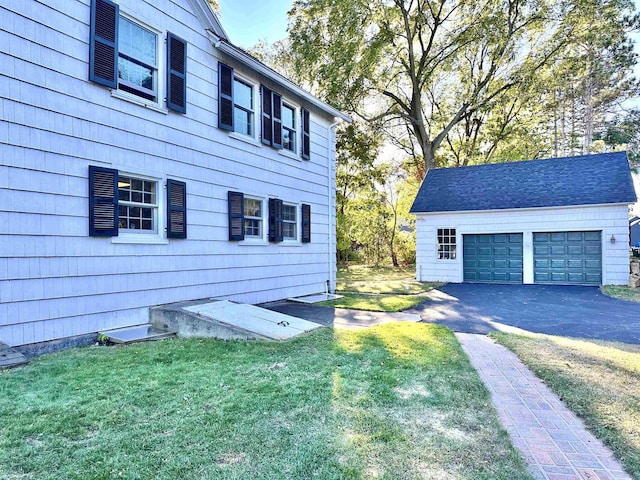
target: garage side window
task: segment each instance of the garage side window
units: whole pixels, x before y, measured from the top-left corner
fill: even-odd
[[[452,260],[456,258],[456,229],[446,228],[437,228],[438,246],[438,259],[447,259]]]

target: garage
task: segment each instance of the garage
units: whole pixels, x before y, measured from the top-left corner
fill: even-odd
[[[523,283],[523,234],[478,234],[476,235],[463,235],[463,274],[465,282],[508,283]]]
[[[533,233],[534,262],[534,283],[588,285],[600,285],[602,281],[602,244],[600,231],[583,231],[579,232],[551,232]]]
[[[445,168],[433,168],[428,171],[411,208],[416,217],[416,277],[422,281],[458,283],[465,282],[590,285],[627,285],[629,278],[629,205],[637,200],[626,152],[606,152],[601,154]]]

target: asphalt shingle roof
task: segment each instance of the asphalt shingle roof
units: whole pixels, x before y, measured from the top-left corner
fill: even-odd
[[[430,169],[411,208],[412,213],[425,213],[567,206],[607,204],[634,203],[636,198],[626,152],[615,152],[591,155],[495,164],[443,169]]]

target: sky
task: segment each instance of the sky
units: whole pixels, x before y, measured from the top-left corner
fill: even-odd
[[[220,19],[223,27],[233,43],[243,48],[250,48],[261,40],[266,40],[270,43],[287,37],[287,13],[292,6],[293,0],[218,0],[221,12]]]

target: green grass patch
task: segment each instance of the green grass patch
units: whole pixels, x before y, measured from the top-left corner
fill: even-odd
[[[602,293],[606,295],[628,301],[636,302],[640,302],[640,288],[633,288],[626,286],[622,286],[606,285],[601,287]]]
[[[279,343],[218,341],[209,339],[181,339],[119,347],[95,347],[66,351],[34,359],[31,365],[0,373],[0,478],[41,479],[288,479],[412,479],[425,478],[498,479],[530,478],[522,459],[517,455],[499,424],[487,392],[451,332],[439,326],[411,323],[394,323],[363,330],[322,330],[292,341]]]
[[[361,265],[351,265],[338,268],[336,291],[345,292],[399,294],[411,295],[429,291],[443,284],[419,282],[415,279],[415,269],[397,269],[385,267],[373,267]]]
[[[582,418],[593,433],[612,449],[633,479],[640,479],[640,346],[609,342],[598,342],[541,335],[523,336],[501,333],[491,333],[492,337],[513,351],[542,379],[560,396],[570,409]]]
[[[383,312],[397,312],[411,308],[425,301],[424,297],[408,295],[389,295],[365,294],[343,293],[343,298],[319,303],[315,305],[360,310]]]

